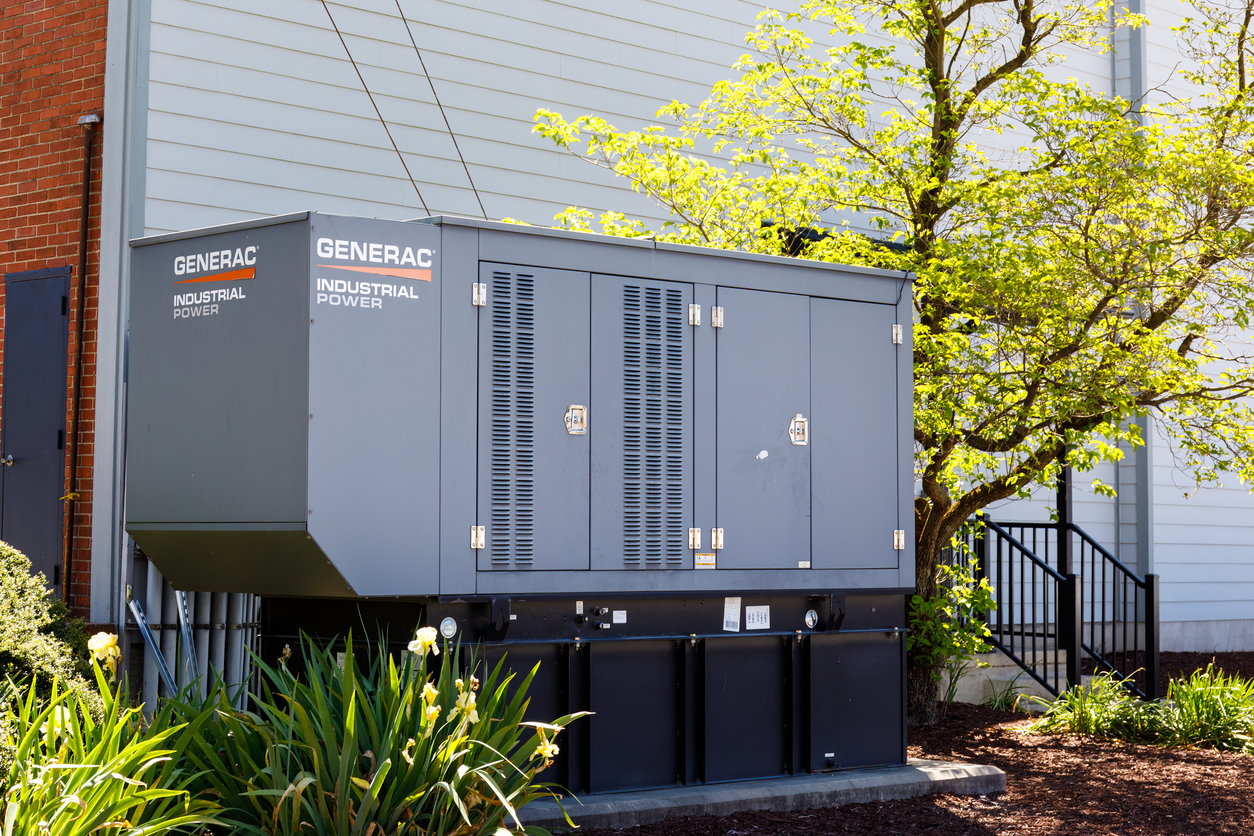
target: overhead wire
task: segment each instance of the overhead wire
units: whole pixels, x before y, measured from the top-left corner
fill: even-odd
[[[465,159],[460,150],[459,144],[435,88],[433,80],[426,66],[420,50],[417,45],[409,22],[400,4],[400,0],[395,0],[396,6],[400,15],[429,84],[432,93],[453,143],[455,149],[477,201],[484,219],[488,218],[482,199],[476,188]]]
[[[378,107],[364,79],[358,66],[353,58],[342,33],[339,29],[327,4],[326,0],[320,0],[335,31],[375,111],[377,116],[385,131],[422,205],[423,211],[430,215],[431,213],[411,172],[393,137],[391,132]]]

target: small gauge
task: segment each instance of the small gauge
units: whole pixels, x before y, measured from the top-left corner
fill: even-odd
[[[818,622],[818,615],[816,611],[812,609],[806,611],[804,619],[807,628],[815,628]]]
[[[440,624],[440,631],[441,635],[448,639],[453,638],[457,632],[457,624],[454,618],[450,617],[445,617]]]

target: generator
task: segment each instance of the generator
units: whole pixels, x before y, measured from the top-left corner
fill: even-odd
[[[126,461],[126,529],[176,589],[264,595],[262,656],[305,633],[329,641],[365,624],[386,625],[401,645],[420,622],[519,671],[540,662],[529,711],[537,720],[585,709],[596,713],[570,727],[554,777],[575,791],[604,792],[904,763],[905,598],[914,588],[910,276],[902,273],[446,216],[399,222],[309,212],[132,241]]]

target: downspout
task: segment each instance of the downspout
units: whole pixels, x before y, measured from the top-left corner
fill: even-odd
[[[62,561],[62,600],[68,603],[76,507],[79,494],[76,489],[79,452],[78,439],[82,382],[83,342],[86,301],[90,211],[93,153],[97,127],[101,122],[101,115],[92,113],[80,117],[76,123],[85,130],[85,138],[82,183],[82,200],[77,297],[75,352],[73,363],[73,383],[69,430],[67,434],[67,446],[69,450],[69,466],[64,499],[67,503],[68,522]]]

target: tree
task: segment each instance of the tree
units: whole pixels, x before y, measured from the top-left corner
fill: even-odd
[[[1152,412],[1202,482],[1232,470],[1243,479],[1254,477],[1254,431],[1246,398],[1254,391],[1247,340],[1254,260],[1254,101],[1251,97],[1251,0],[1234,7],[1201,6],[1180,32],[1200,94],[1158,106],[1109,97],[1050,71],[1071,50],[1107,50],[1109,3],[1040,4],[1035,0],[809,0],[793,15],[764,11],[747,39],[751,50],[697,107],[672,102],[658,112],[674,124],[622,132],[598,117],[538,112],[536,131],[622,177],[670,211],[658,239],[914,271],[915,396],[917,581],[921,596],[935,594],[939,555],[964,520],[990,504],[1055,480],[1062,459],[1080,471],[1121,456],[1117,443],[1143,444],[1133,419]],[[934,720],[936,688],[928,660],[911,657],[908,667],[910,721]],[[888,248],[829,219],[855,215],[869,220],[899,246]],[[605,233],[632,236],[650,234],[642,222],[609,211],[599,219]],[[844,45],[817,52],[803,27],[826,25]],[[592,212],[573,208],[557,217],[568,227],[589,229]],[[803,227],[827,234],[812,242],[788,233]],[[1125,16],[1118,25],[1144,25],[1138,16]]]

